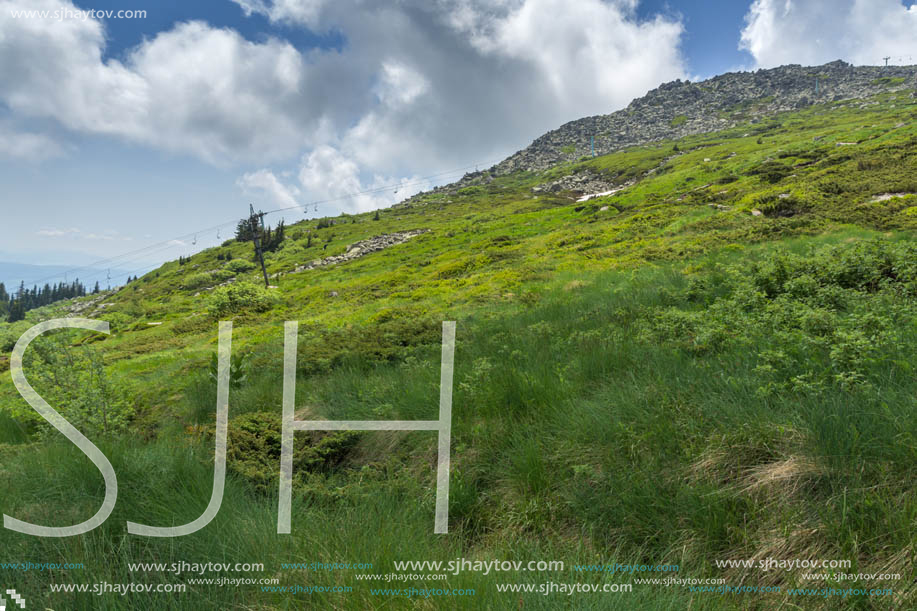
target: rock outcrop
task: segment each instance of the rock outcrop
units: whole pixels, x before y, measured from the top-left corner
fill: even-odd
[[[334,264],[346,262],[377,251],[405,242],[410,239],[428,232],[427,228],[408,231],[384,234],[351,244],[345,253],[318,259],[306,264],[298,266],[290,273],[294,273]]]
[[[528,147],[496,165],[490,172],[502,174],[521,169],[532,170],[544,169],[560,162],[575,160],[591,154],[591,138],[595,136],[595,151],[599,155],[664,139],[673,139],[730,128],[743,123],[759,121],[768,116],[825,101],[858,100],[889,90],[917,90],[917,66],[855,67],[840,60],[822,66],[812,67],[790,65],[772,69],[724,74],[702,82],[676,81],[664,84],[632,102],[627,108],[607,115],[589,117],[570,122],[538,138]]]
[[[906,90],[917,96],[917,66],[855,66],[839,60],[821,66],[809,67],[790,65],[750,72],[727,73],[701,82],[675,81],[664,84],[632,102],[624,109],[605,115],[592,116],[572,121],[539,137],[529,146],[488,169],[466,174],[456,182],[434,188],[426,193],[453,193],[460,188],[488,184],[496,176],[520,170],[543,170],[559,163],[577,160],[592,154],[592,137],[597,156],[658,141],[723,130],[749,123],[759,123],[778,113],[803,108],[816,103],[847,101],[862,105],[862,100],[883,92]],[[562,185],[558,188],[593,192],[604,191],[601,184],[585,185]],[[409,207],[426,194],[420,193],[395,206]],[[552,191],[551,185],[545,185],[545,190]]]

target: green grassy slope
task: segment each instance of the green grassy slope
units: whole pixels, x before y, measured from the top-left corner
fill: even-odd
[[[53,540],[0,532],[6,560],[83,563],[85,568],[56,573],[6,572],[2,580],[51,608],[439,608],[779,608],[904,608],[913,605],[917,496],[910,484],[917,463],[916,344],[917,106],[909,94],[889,94],[868,102],[823,104],[725,132],[667,142],[445,192],[425,194],[374,217],[370,214],[292,225],[282,248],[267,257],[276,286],[233,313],[216,310],[234,288],[213,287],[234,276],[236,287],[258,282],[258,271],[231,272],[225,259],[251,259],[251,244],[232,242],[168,264],[98,302],[83,313],[112,323],[111,337],[74,332],[69,341],[95,348],[105,361],[116,413],[108,433],[91,434],[115,466],[120,486],[118,506],[104,526],[81,538]],[[436,443],[431,433],[299,434],[292,536],[275,535],[283,320],[300,321],[297,409],[315,419],[435,419],[437,410],[440,321],[457,320],[450,536],[432,535]],[[102,480],[88,459],[43,426],[3,374],[0,386],[1,511],[21,519],[61,526],[92,516],[102,496]],[[230,474],[222,510],[210,527],[182,539],[154,540],[126,535],[125,520],[161,525],[186,523],[200,515],[210,496],[215,385],[208,374],[219,320],[234,319],[234,352],[248,355],[248,377],[230,393]],[[349,586],[351,593],[265,594],[258,585],[231,587],[191,585],[187,594],[121,598],[51,593],[48,583],[188,583],[188,575],[128,572],[127,562],[259,562],[284,585]],[[726,584],[780,587],[781,593],[725,595],[639,584],[628,594],[498,594],[496,583],[631,583],[631,576],[577,572],[573,564],[678,564],[680,578],[726,578]],[[390,573],[396,560],[447,560],[456,558],[565,560],[565,571],[455,576],[396,585],[356,580],[356,571],[283,570],[282,562],[373,562],[375,573]],[[714,559],[850,559],[850,572],[902,574],[900,581],[859,583],[857,587],[892,587],[891,596],[790,596],[787,588],[832,586],[802,578],[807,571],[721,569]],[[577,204],[568,193],[533,193],[533,187],[582,171],[628,187],[613,195]],[[404,243],[346,263],[293,273],[297,266],[346,251],[349,245],[376,235],[416,229],[430,230]],[[410,587],[475,588],[475,596],[440,599],[373,595],[371,587]],[[19,334],[39,320],[61,315],[69,303],[30,312],[26,322],[0,325],[1,370]],[[99,417],[84,414],[86,426],[98,426]]]

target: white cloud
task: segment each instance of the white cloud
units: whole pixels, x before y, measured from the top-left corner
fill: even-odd
[[[201,22],[182,23],[148,38],[118,59],[105,58],[105,25],[95,20],[0,19],[0,102],[18,116],[51,119],[76,134],[106,135],[164,150],[191,154],[215,164],[258,164],[240,177],[238,186],[278,202],[308,201],[352,189],[370,189],[478,161],[486,166],[530,143],[535,137],[572,119],[614,111],[663,81],[687,77],[679,46],[683,32],[681,23],[665,16],[641,21],[636,15],[637,0],[403,0],[394,4],[357,0],[235,0],[247,14],[257,13],[286,26],[339,32],[345,41],[340,49],[298,50],[279,37],[253,43],[232,30],[218,29]],[[69,0],[0,0],[0,17],[12,9],[46,10],[73,6]],[[405,192],[361,197],[352,205],[360,209],[401,199]],[[297,187],[270,165],[288,165],[302,157]]]
[[[302,69],[302,57],[290,44],[274,39],[258,44],[247,41],[234,31],[214,28],[200,22],[182,23],[145,41],[129,52],[123,63],[114,59],[102,60],[105,38],[102,22],[89,19],[0,18],[0,99],[14,112],[27,117],[51,117],[72,131],[117,136],[167,150],[189,152],[211,161],[241,158],[276,158],[296,153],[307,125],[283,109],[297,105]],[[70,2],[54,0],[0,0],[0,15],[7,17],[13,9],[56,10],[75,7]]]
[[[246,15],[256,13],[264,15],[272,21],[313,26],[317,24],[325,0],[273,0],[231,0],[241,7]]]
[[[603,2],[599,0],[528,0],[501,18],[490,22],[489,32],[477,32],[472,41],[477,47],[497,57],[515,58],[532,64],[549,87],[552,95],[568,112],[575,115],[627,104],[635,95],[654,87],[664,80],[684,76],[684,65],[678,47],[683,31],[683,24],[660,17],[638,24],[634,12],[636,1]]]
[[[411,104],[416,98],[429,90],[429,82],[423,75],[409,66],[397,61],[384,61],[381,66],[379,81],[375,89],[376,94],[382,104],[392,107],[405,106]]]
[[[36,231],[35,235],[42,237],[46,237],[57,238],[65,236],[69,236],[75,239],[101,241],[133,241],[131,237],[121,235],[117,230],[107,230],[101,233],[93,232],[85,233],[81,229],[74,227],[69,228],[47,228]]]
[[[814,65],[840,59],[859,65],[881,65],[885,56],[891,56],[890,63],[914,63],[917,53],[917,5],[908,7],[898,0],[755,0],[749,10],[741,38],[741,48],[749,50],[759,66],[772,67],[789,63]]]
[[[263,169],[245,174],[236,182],[246,195],[267,197],[270,202],[282,208],[289,208],[299,206],[297,199],[300,194],[299,189],[294,186],[283,184],[271,170]]]
[[[323,24],[337,24],[348,37],[346,54],[334,58],[352,78],[372,80],[375,102],[359,105],[344,126],[340,122],[304,160],[300,175],[302,191],[310,197],[336,197],[399,182],[395,176],[431,174],[476,160],[485,167],[567,120],[614,111],[662,81],[686,76],[679,45],[683,29],[680,23],[659,18],[639,23],[634,13],[635,2],[534,0],[485,3],[465,0],[442,0],[437,3],[403,3],[400,7],[357,11],[347,2],[328,4],[319,18]],[[356,197],[347,207],[358,210],[388,205],[421,188],[414,186]]]
[[[0,122],[0,156],[12,159],[31,161],[40,161],[62,155],[64,151],[62,146],[52,138],[44,134],[25,132],[18,130],[12,126]]]
[[[359,212],[389,206],[408,196],[419,191],[421,187],[416,178],[397,178],[376,174],[364,177],[357,162],[344,155],[336,148],[324,144],[304,157],[298,177],[302,188],[310,194],[314,200],[319,200],[318,213],[327,215],[332,210],[345,210],[351,212]]]
[[[62,236],[80,233],[80,229],[76,228],[63,229],[53,228],[43,229],[36,232],[36,235],[44,237],[58,237]]]

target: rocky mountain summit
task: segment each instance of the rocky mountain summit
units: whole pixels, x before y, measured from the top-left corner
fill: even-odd
[[[855,67],[842,61],[837,61],[813,68],[792,64],[773,69],[723,74],[702,82],[675,81],[664,84],[632,102],[627,108],[610,114],[583,118],[568,123],[538,138],[529,146],[496,165],[487,173],[504,174],[517,170],[536,170],[591,155],[593,136],[596,155],[601,155],[663,139],[672,139],[726,129],[748,122],[754,123],[776,113],[801,108],[818,102],[862,99],[890,90],[917,89],[917,66]],[[486,176],[466,175],[462,183],[486,180]]]

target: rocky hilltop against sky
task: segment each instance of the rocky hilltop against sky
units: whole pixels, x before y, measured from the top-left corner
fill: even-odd
[[[538,138],[529,146],[495,166],[496,173],[503,174],[520,169],[543,169],[560,162],[571,161],[592,154],[593,137],[595,155],[601,155],[663,139],[673,139],[725,129],[779,112],[801,108],[817,102],[862,99],[887,90],[917,89],[917,66],[855,66],[839,60],[824,65],[811,67],[792,65],[752,72],[730,72],[699,83],[679,80],[664,84],[630,103],[627,108],[613,113],[574,120]]]

